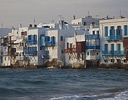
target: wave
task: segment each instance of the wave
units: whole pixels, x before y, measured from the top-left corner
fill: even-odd
[[[92,95],[80,96],[76,95],[72,96],[68,96],[56,97],[51,98],[50,100],[128,100],[128,91],[123,91],[125,92],[119,92],[115,94],[113,93],[105,93],[97,95]]]
[[[112,98],[108,98],[98,99],[101,100],[128,100],[128,91],[125,91],[118,93]]]

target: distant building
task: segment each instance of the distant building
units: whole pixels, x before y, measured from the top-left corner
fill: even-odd
[[[10,56],[8,55],[9,51],[9,50],[10,46],[9,48],[7,44],[8,40],[8,33],[9,33],[13,30],[9,28],[0,28],[0,65],[3,66],[3,65],[6,66],[10,66]],[[6,63],[5,64],[5,62],[6,62]]]
[[[99,27],[99,20],[100,22],[101,18],[93,18],[92,16],[88,16],[83,18],[77,19],[74,18],[71,22],[72,25],[73,23],[75,30],[76,28],[88,30],[90,29],[90,25],[94,25],[98,27]],[[76,25],[77,25],[77,26],[76,27]]]

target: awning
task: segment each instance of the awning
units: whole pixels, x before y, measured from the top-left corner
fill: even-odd
[[[15,43],[19,43],[23,41],[23,39],[19,39],[14,42]]]

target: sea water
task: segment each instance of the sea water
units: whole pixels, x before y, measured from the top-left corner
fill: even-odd
[[[82,69],[84,70],[66,69],[35,69],[31,70],[17,69],[0,69],[0,100],[128,100],[128,70],[114,70],[100,69],[90,70]]]

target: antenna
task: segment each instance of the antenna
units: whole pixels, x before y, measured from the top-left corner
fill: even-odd
[[[3,21],[1,24],[1,28],[3,28]]]
[[[34,18],[34,26],[35,24],[35,16]]]
[[[88,12],[88,17],[89,15],[89,10]]]
[[[54,23],[54,20],[51,20],[51,23]]]
[[[121,8],[120,10],[120,17],[121,15]]]
[[[61,16],[63,15],[59,15],[60,20],[61,20],[65,18]]]

